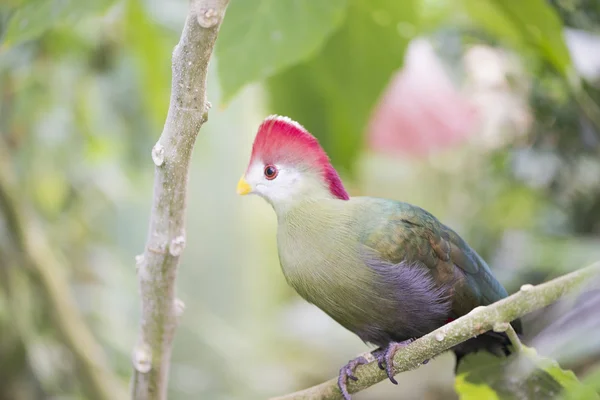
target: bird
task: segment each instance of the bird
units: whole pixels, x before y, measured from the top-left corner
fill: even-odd
[[[357,335],[363,342],[376,346],[372,353],[392,383],[396,384],[393,365],[394,354],[414,340],[466,314],[478,306],[486,306],[508,296],[507,291],[493,275],[488,265],[458,234],[424,209],[408,203],[382,198],[363,196],[350,197],[329,158],[317,139],[299,123],[285,116],[271,115],[262,121],[255,136],[248,165],[237,185],[238,195],[259,195],[271,205],[277,217],[277,250],[282,271],[287,283],[304,299],[319,308],[343,327]],[[456,356],[456,367],[466,354],[483,349],[501,357],[510,355],[510,342],[506,333],[489,331],[452,348]],[[354,369],[369,362],[365,356],[358,356],[339,370],[338,387],[344,399],[349,400],[348,379],[357,380]],[[522,333],[521,320],[510,322],[517,333]]]

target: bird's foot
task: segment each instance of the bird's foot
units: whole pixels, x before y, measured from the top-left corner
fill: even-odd
[[[351,400],[351,397],[347,389],[348,378],[356,382],[358,379],[354,374],[355,370],[357,366],[370,363],[364,356],[360,356],[350,361],[340,369],[339,373],[338,382],[338,386],[343,396],[344,400]]]
[[[386,349],[384,348],[378,348],[372,352],[373,357],[377,360],[378,367],[382,370],[385,370],[385,353]]]
[[[380,349],[376,350],[373,354],[377,359],[379,368],[386,371],[387,376],[392,383],[397,385],[399,383],[395,380],[394,376],[393,359],[396,352],[401,349],[405,347],[413,341],[413,339],[409,339],[402,342],[390,342],[388,346],[384,349]]]

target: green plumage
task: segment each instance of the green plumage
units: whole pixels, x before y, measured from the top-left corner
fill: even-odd
[[[409,339],[418,338],[467,313],[477,306],[487,305],[505,297],[507,293],[494,277],[485,262],[453,231],[423,209],[405,203],[368,197],[349,197],[339,177],[317,140],[299,124],[286,117],[270,116],[259,127],[246,173],[239,181],[237,191],[241,194],[255,193],[267,200],[273,207],[278,217],[278,247],[281,266],[288,282],[298,293],[362,339],[380,347],[373,353],[393,384],[393,356]],[[458,360],[465,354],[483,348],[494,353],[508,354],[508,338],[504,333],[486,332],[453,348]],[[348,379],[357,379],[352,375],[356,366],[368,362],[364,357],[357,357],[340,370],[338,385],[344,398],[351,399],[346,386]],[[520,321],[512,321],[516,331],[521,332]]]
[[[298,293],[362,339],[380,347],[372,353],[394,384],[393,354],[411,339],[420,337],[480,306],[492,303],[508,295],[486,264],[457,234],[423,209],[405,203],[368,197],[349,197],[338,175],[317,140],[299,124],[286,117],[273,115],[266,118],[258,128],[249,165],[237,188],[239,194],[255,193],[267,200],[276,212],[278,221],[277,242],[282,270],[288,282]],[[486,332],[453,348],[458,361],[469,352],[485,349],[496,354],[509,354],[507,337],[505,333]],[[350,400],[347,385],[349,379],[355,379],[354,368],[367,362],[366,357],[357,357],[339,370],[338,386],[345,400]],[[521,326],[519,320],[511,322],[519,334]]]
[[[490,304],[506,296],[506,291],[493,276],[484,261],[453,231],[423,209],[404,203],[368,197],[354,197],[347,201],[332,199],[304,200],[278,217],[278,246],[281,265],[286,278],[302,297],[319,307],[346,328],[358,334],[364,340],[384,347],[390,341],[400,341],[423,335],[451,320],[467,313],[477,306]]]

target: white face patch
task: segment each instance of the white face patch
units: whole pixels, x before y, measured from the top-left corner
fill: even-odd
[[[259,195],[269,202],[278,213],[286,210],[296,202],[301,201],[307,197],[331,197],[324,185],[321,177],[308,170],[300,170],[290,165],[282,164],[276,164],[272,165],[277,169],[277,174],[275,178],[269,180],[265,175],[265,163],[257,159],[250,167],[245,175],[245,179],[252,189],[251,193]]]
[[[294,195],[301,186],[302,179],[302,175],[293,168],[285,165],[275,164],[274,166],[277,170],[277,176],[273,179],[268,179],[265,175],[265,164],[261,161],[256,161],[248,170],[246,176],[246,180],[252,188],[252,192],[263,197],[274,204],[279,202],[284,201]]]

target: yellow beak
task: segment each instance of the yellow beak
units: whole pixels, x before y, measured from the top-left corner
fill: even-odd
[[[237,193],[240,195],[245,195],[251,192],[252,188],[251,187],[246,181],[242,175],[237,185]]]

